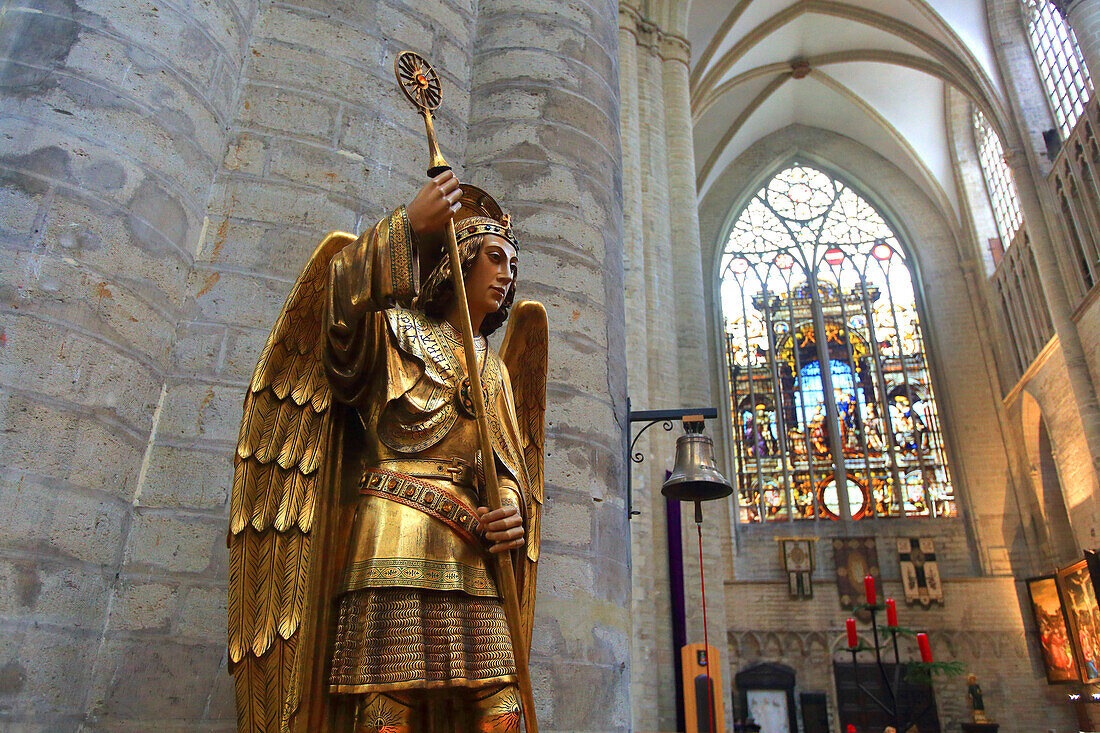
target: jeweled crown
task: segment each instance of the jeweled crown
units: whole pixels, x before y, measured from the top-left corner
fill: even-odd
[[[463,192],[459,202],[460,208],[455,220],[456,239],[460,242],[471,237],[491,234],[504,238],[518,249],[518,241],[511,225],[511,216],[503,212],[499,205],[488,193],[477,187],[463,182],[461,186]]]
[[[513,244],[518,250],[518,242],[510,225],[509,218],[506,214],[502,223],[487,217],[475,216],[464,219],[456,224],[456,240],[461,242],[472,237],[491,234],[505,239]]]

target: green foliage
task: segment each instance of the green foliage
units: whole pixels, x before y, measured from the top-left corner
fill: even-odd
[[[904,627],[887,627],[886,631],[895,635],[915,638],[917,631]]]
[[[951,662],[910,662],[904,663],[906,670],[906,681],[912,684],[931,684],[932,677],[936,675],[951,677],[963,674],[964,666],[961,662],[953,661]]]

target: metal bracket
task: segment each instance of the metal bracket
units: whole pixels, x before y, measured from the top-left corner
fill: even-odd
[[[632,463],[644,463],[644,456],[641,452],[635,453],[634,448],[643,433],[649,428],[658,423],[662,423],[662,428],[667,432],[671,432],[674,426],[674,421],[679,420],[685,422],[700,422],[704,420],[717,418],[717,409],[712,407],[662,410],[644,410],[634,411],[630,409],[630,401],[628,397],[627,402],[627,428],[624,444],[627,459],[624,463],[627,469],[626,484],[626,500],[628,519],[641,513],[633,509],[632,496]],[[647,422],[631,441],[632,426],[634,422]]]

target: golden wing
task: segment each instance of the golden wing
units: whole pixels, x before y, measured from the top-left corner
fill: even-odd
[[[299,644],[303,613],[309,608],[312,561],[311,542],[324,518],[317,513],[320,478],[329,450],[332,423],[331,396],[322,361],[323,321],[330,258],[356,238],[339,232],[329,234],[318,246],[293,288],[259,358],[244,403],[244,411],[234,464],[229,535],[230,571],[228,606],[228,641],[230,670],[235,678],[238,732],[277,733],[288,729],[290,717],[298,707]]]
[[[544,498],[544,459],[546,392],[548,361],[548,324],[546,310],[540,302],[522,301],[513,307],[500,351],[501,358],[509,372],[529,487],[529,495],[525,497],[529,515],[525,559],[522,570],[522,584],[519,590],[522,630],[528,649],[531,641],[535,596],[537,564],[539,558],[541,515]]]

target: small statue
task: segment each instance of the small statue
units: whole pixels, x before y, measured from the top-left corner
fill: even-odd
[[[988,721],[985,714],[983,696],[982,691],[975,674],[969,674],[967,678],[967,693],[972,715],[972,719],[974,723],[987,723]]]
[[[512,551],[520,603],[519,631],[526,650],[530,644],[543,483],[543,438],[548,339],[545,309],[533,302],[513,304],[519,245],[508,218],[488,194],[444,172],[359,237],[333,232],[321,243],[299,277],[265,346],[248,389],[235,461],[230,520],[229,660],[235,678],[239,731],[251,733],[348,733],[518,730],[521,707],[513,651],[491,553]],[[459,307],[440,240],[453,218],[479,363],[466,364],[456,313]],[[482,380],[492,456],[480,452],[469,374]],[[484,507],[485,472],[497,471],[504,507],[491,513]],[[507,321],[499,357],[484,338]]]

